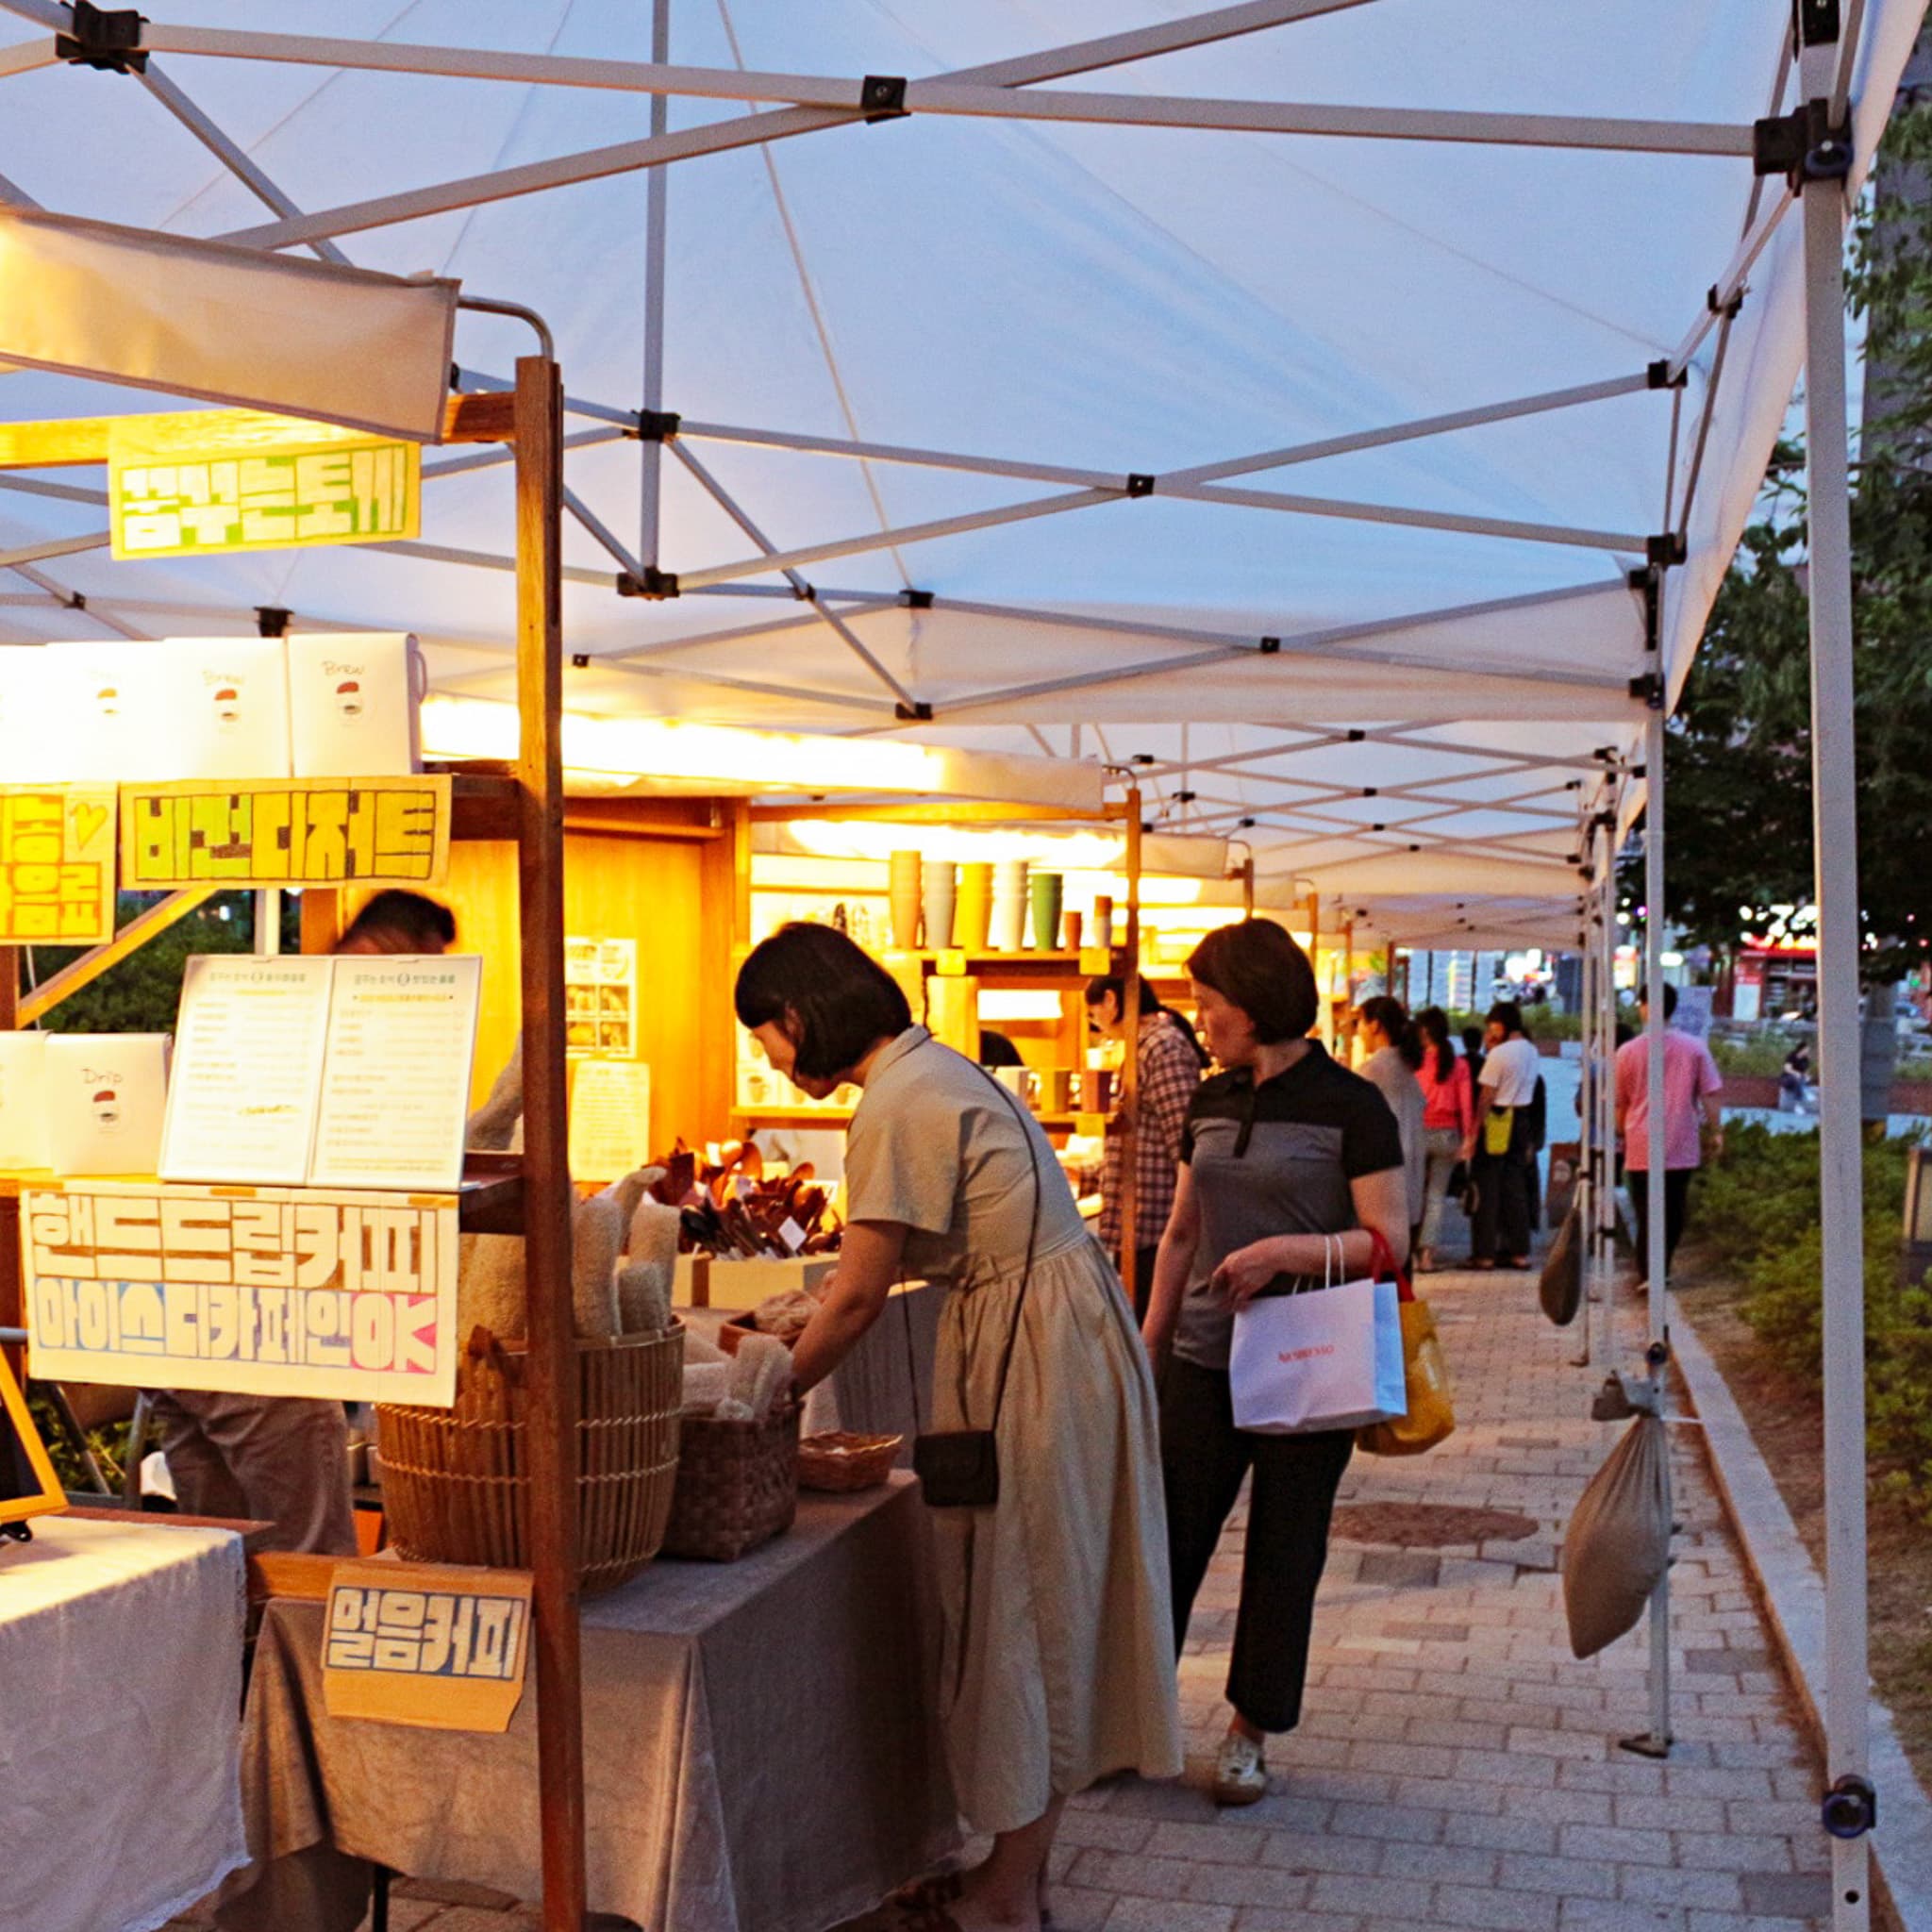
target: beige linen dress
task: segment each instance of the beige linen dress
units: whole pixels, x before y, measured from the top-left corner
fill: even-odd
[[[1117,1277],[1081,1219],[1044,1132],[981,1069],[915,1026],[894,1040],[874,1063],[852,1124],[845,1165],[849,1219],[907,1225],[904,1269],[950,1288],[941,1318],[929,1430],[991,1426],[1002,1356],[1017,1312],[1018,1333],[998,1428],[1000,1501],[991,1508],[932,1510],[945,1631],[941,1694],[953,1774],[964,1817],[979,1831],[1015,1830],[1106,1774],[1127,1768],[1158,1778],[1182,1770],[1156,1399],[1143,1347]],[[1030,1286],[1020,1295],[1036,1198],[1039,1217]]]

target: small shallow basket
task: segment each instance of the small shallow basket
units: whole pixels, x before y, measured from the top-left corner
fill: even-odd
[[[464,1357],[453,1408],[377,1405],[385,1507],[391,1544],[407,1559],[523,1569],[530,1567],[528,1526],[529,1468],[525,1434],[527,1405],[523,1344],[493,1344],[488,1353]],[[587,1593],[612,1588],[639,1574],[659,1551],[669,1520],[679,1456],[684,1343],[681,1323],[662,1334],[578,1341],[580,1586]]]
[[[799,1446],[798,1478],[801,1488],[828,1492],[854,1492],[880,1486],[889,1480],[905,1440],[903,1435],[871,1435],[831,1431],[803,1439]]]

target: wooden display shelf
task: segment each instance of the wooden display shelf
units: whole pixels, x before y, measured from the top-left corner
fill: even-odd
[[[731,1117],[734,1126],[749,1129],[787,1126],[841,1129],[848,1127],[853,1117],[853,1109],[833,1108],[774,1107],[733,1108]],[[1048,1131],[1078,1132],[1079,1122],[1093,1116],[1069,1112],[1050,1114],[1035,1114],[1034,1118]]]
[[[524,1230],[525,1173],[522,1155],[468,1152],[458,1194],[458,1226],[461,1233],[521,1235]]]

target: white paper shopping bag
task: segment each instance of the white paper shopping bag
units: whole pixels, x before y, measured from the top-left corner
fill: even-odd
[[[46,646],[44,676],[53,705],[42,727],[58,741],[59,771],[47,774],[73,781],[138,782],[188,774],[169,767],[175,734],[165,673],[167,646],[158,641],[55,641]]]
[[[43,1078],[49,1138],[48,1165],[60,1175],[153,1174],[158,1165],[163,1124],[170,1035],[102,1034],[46,1035]]]
[[[287,778],[291,774],[287,661],[282,640],[256,638],[178,639],[162,640],[171,731],[174,735],[174,776],[229,780]]]
[[[420,769],[418,707],[425,686],[423,658],[415,637],[402,633],[291,633],[286,638],[293,776],[382,776],[410,774]]]
[[[46,1034],[30,1031],[0,1032],[0,1170],[39,1170],[50,1166],[44,1081]]]
[[[1254,1432],[1285,1434],[1357,1428],[1407,1413],[1407,1394],[1396,1284],[1364,1279],[1300,1293],[1257,1297],[1236,1312],[1229,1366],[1234,1424]]]

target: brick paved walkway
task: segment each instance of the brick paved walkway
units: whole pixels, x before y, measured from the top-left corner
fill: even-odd
[[[1569,1507],[1617,1433],[1587,1420],[1588,1395],[1604,1372],[1568,1367],[1576,1341],[1536,1312],[1533,1276],[1451,1274],[1427,1279],[1457,1383],[1460,1428],[1448,1444],[1413,1462],[1357,1457],[1343,1487],[1343,1504],[1412,1503],[1496,1508],[1534,1520],[1530,1537],[1427,1551],[1336,1542],[1322,1596],[1304,1726],[1271,1751],[1275,1789],[1252,1809],[1219,1813],[1201,1790],[1226,1717],[1220,1696],[1236,1600],[1242,1522],[1232,1522],[1203,1593],[1181,1674],[1191,1762],[1185,1785],[1117,1784],[1074,1801],[1057,1855],[1056,1914],[1061,1932],[1793,1932],[1826,1923],[1824,1865],[1812,1795],[1817,1782],[1694,1443],[1678,1444],[1675,1571],[1676,1748],[1662,1765],[1624,1754],[1617,1741],[1648,1723],[1643,1631],[1585,1664],[1570,1657],[1553,1556]],[[510,1932],[525,1921],[516,1908],[425,1886],[395,1905],[394,1932]]]

